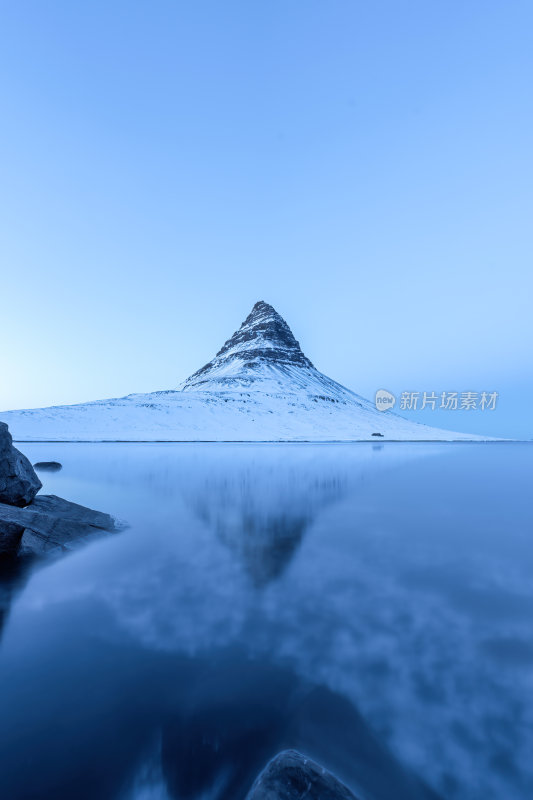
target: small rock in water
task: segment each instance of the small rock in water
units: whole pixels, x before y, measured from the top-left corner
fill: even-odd
[[[288,750],[280,753],[271,760],[257,778],[246,800],[299,800],[304,797],[308,800],[357,800],[356,796],[343,784],[329,772],[319,765],[295,750]]]
[[[44,461],[40,462],[37,462],[33,465],[36,470],[47,471],[58,471],[62,469],[62,465],[60,462],[52,461]]]

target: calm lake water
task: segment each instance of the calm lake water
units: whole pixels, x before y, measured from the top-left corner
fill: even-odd
[[[156,800],[205,798],[241,800],[264,763],[283,747],[296,747],[334,771],[366,799],[440,798],[522,800],[533,797],[533,444],[393,444],[344,445],[116,444],[34,444],[21,446],[32,461],[58,459],[65,467],[57,474],[41,473],[44,491],[114,514],[130,523],[124,532],[99,537],[63,558],[2,573],[0,594],[0,795],[3,800]]]

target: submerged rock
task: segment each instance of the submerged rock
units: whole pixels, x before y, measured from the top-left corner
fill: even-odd
[[[295,750],[288,750],[280,753],[271,760],[257,778],[246,800],[300,800],[304,797],[308,800],[357,800],[356,796],[342,783],[327,770]]]
[[[36,462],[33,466],[36,470],[45,471],[58,471],[62,469],[62,465],[60,462],[52,461],[44,461],[40,462]]]
[[[16,506],[23,507],[32,501],[42,485],[30,462],[20,451],[13,447],[11,435],[6,424],[0,421],[0,502]]]
[[[42,495],[24,509],[17,508],[0,503],[0,525],[13,525],[21,527],[24,531],[21,543],[23,547],[37,554],[42,554],[57,550],[70,549],[72,545],[102,531],[115,531],[119,529],[118,523],[109,515],[68,501],[53,495]]]

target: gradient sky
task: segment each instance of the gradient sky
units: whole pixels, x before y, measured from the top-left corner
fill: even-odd
[[[286,319],[317,368],[371,399],[377,389],[499,391],[497,412],[428,412],[412,418],[460,430],[508,436],[533,437],[533,276],[531,233],[533,189],[532,136],[533,8],[530,2],[414,2],[299,1],[153,2],[0,1],[0,238],[3,348],[0,409],[59,404],[172,387],[212,357],[260,298],[272,304]]]

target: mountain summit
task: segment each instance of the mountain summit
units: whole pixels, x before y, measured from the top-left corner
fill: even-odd
[[[213,359],[188,378],[180,387],[184,391],[206,390],[215,381],[228,387],[232,384],[254,383],[265,368],[297,367],[314,369],[312,362],[305,356],[288,325],[272,306],[260,300],[254,306],[240,327],[224,344]]]
[[[304,354],[286,322],[271,305],[259,300],[240,327],[224,344],[213,359],[194,373],[177,388],[73,405],[5,412],[0,417],[8,423],[16,440],[150,441],[377,441],[371,437],[379,436],[381,440],[468,440],[477,437],[440,430],[406,420],[391,411],[379,412],[372,403],[318,371]]]
[[[238,396],[240,402],[246,404],[249,411],[252,393],[256,403],[269,398],[269,402],[296,407],[303,402],[322,403],[356,403],[361,407],[365,405],[375,411],[369,403],[341,385],[319,372],[304,354],[286,322],[272,306],[262,301],[258,301],[240,327],[224,344],[213,359],[178,386],[178,391],[194,393],[204,393],[219,397],[223,394],[225,401],[234,400]],[[281,410],[277,406],[276,415]]]

